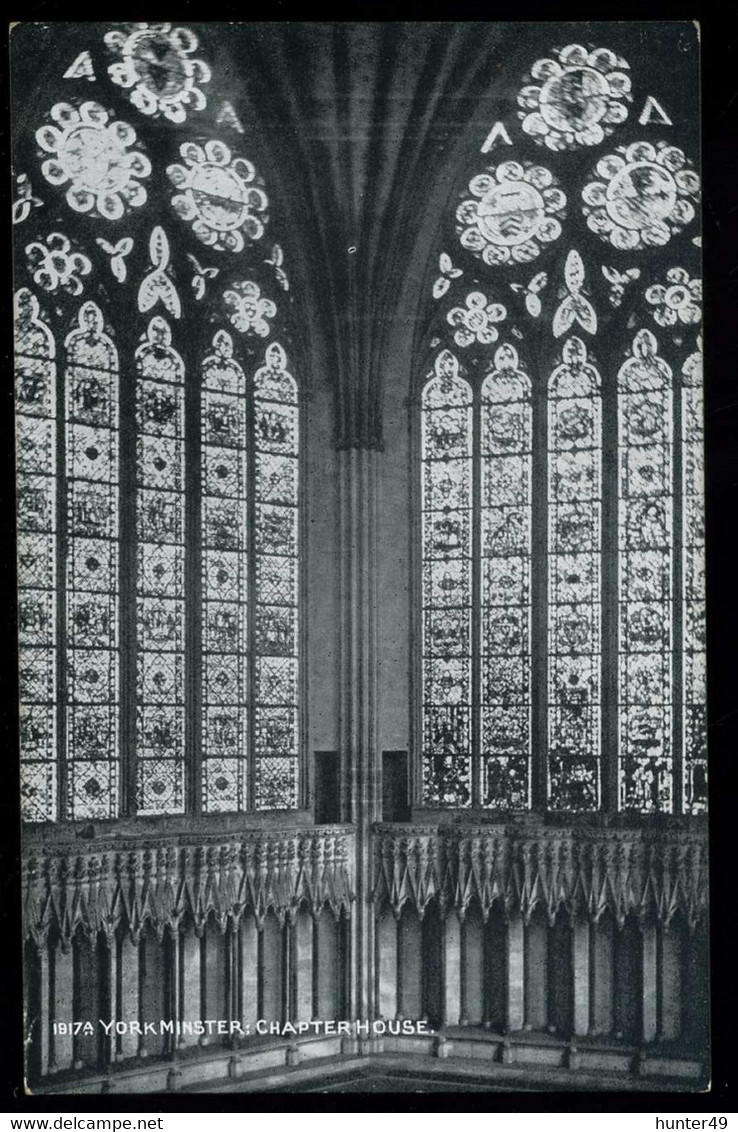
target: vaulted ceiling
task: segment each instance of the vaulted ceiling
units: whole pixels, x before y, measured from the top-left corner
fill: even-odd
[[[455,182],[463,146],[470,127],[490,119],[491,89],[498,88],[505,41],[511,38],[498,24],[374,24],[245,25],[220,31],[219,40],[229,59],[224,69],[236,79],[233,95],[248,134],[248,121],[257,123],[272,181],[279,184],[292,233],[290,250],[302,263],[302,287],[311,327],[320,336],[336,392],[337,437],[344,447],[381,442],[380,397],[388,343],[394,333],[413,334],[400,295],[409,278],[423,270],[437,226],[440,205]]]

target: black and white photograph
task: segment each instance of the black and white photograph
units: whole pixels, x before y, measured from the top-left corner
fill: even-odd
[[[710,1081],[700,78],[700,28],[692,20],[541,22],[478,20],[273,21],[254,21],[18,22],[10,32],[19,714],[22,875],[24,1087],[29,1096],[417,1093],[704,1093]]]

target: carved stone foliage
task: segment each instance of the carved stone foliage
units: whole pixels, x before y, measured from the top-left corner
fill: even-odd
[[[82,852],[76,846],[30,852],[24,861],[23,889],[25,934],[41,947],[50,935],[68,946],[80,927],[86,934],[128,932],[135,943],[148,922],[161,938],[166,930],[175,931],[185,922],[192,922],[200,935],[211,914],[224,932],[229,922],[236,927],[244,911],[251,910],[260,928],[269,912],[275,913],[281,925],[304,905],[317,918],[327,905],[335,917],[349,914],[354,895],[352,835],[341,829],[327,828],[318,832],[289,830],[187,844],[168,842],[109,842]]]
[[[453,907],[461,919],[475,901],[485,921],[496,903],[506,916],[519,913],[527,923],[537,907],[544,910],[552,923],[559,909],[595,922],[607,911],[621,928],[628,914],[635,914],[641,922],[654,919],[666,927],[678,912],[692,931],[707,912],[707,840],[697,834],[673,831],[539,829],[535,831],[496,826],[484,829],[420,828],[409,830],[377,825],[375,835],[373,899],[377,907],[389,906],[397,918],[406,903],[421,916],[434,898],[444,913]]]

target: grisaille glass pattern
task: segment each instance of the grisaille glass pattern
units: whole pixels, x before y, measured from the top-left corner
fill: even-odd
[[[299,416],[297,383],[287,369],[287,357],[281,345],[275,342],[267,348],[264,365],[257,369],[254,381],[255,518],[255,685],[254,728],[255,808],[260,809],[294,809],[298,804],[298,746],[299,726],[297,700],[298,616],[298,480]]]
[[[172,331],[163,317],[153,317],[136,352],[137,457],[136,462],[137,558],[136,594],[137,598],[137,767],[136,801],[139,814],[176,813],[184,811],[185,692],[184,589],[185,506],[184,483],[184,362],[172,345]]]
[[[223,330],[214,335],[212,353],[202,362],[201,426],[202,476],[202,658],[203,686],[202,745],[202,803],[204,811],[235,811],[247,808],[247,666],[248,652],[247,597],[248,573],[247,550],[247,433],[246,378],[234,356],[232,338]]]
[[[423,388],[421,458],[423,594],[422,659],[423,718],[422,765],[424,803],[448,806],[470,806],[472,795],[471,770],[471,634],[472,394],[469,384],[459,376],[458,359],[446,349],[436,356],[435,373]]]
[[[601,413],[600,378],[581,339],[571,336],[563,347],[561,363],[554,369],[549,382],[548,417],[548,500],[549,504],[548,593],[548,737],[548,798],[552,810],[596,810],[600,803],[601,619]]]
[[[682,439],[683,627],[683,714],[684,785],[683,805],[685,813],[704,813],[707,807],[706,693],[704,527],[703,519],[704,496],[702,355],[699,349],[688,357],[682,369]]]
[[[672,376],[670,368],[657,354],[657,340],[649,330],[637,332],[631,353],[618,373],[619,521],[619,709],[620,809],[648,813],[673,811],[672,703],[672,587],[673,555]]]
[[[56,821],[58,790],[57,740],[56,557],[57,552],[56,469],[56,352],[54,337],[40,313],[38,299],[25,287],[17,292],[15,303],[16,434],[17,482],[19,671],[21,778],[22,815],[28,821]]]
[[[531,705],[530,664],[531,475],[532,415],[530,379],[520,368],[517,350],[505,344],[496,351],[493,371],[485,378],[481,392],[481,682],[480,687],[482,772],[481,793],[482,805],[504,809],[528,809],[530,802]]]
[[[117,816],[120,772],[119,717],[119,595],[118,572],[119,528],[119,494],[118,353],[105,329],[102,313],[94,302],[83,303],[77,325],[65,339],[65,436],[67,516],[66,563],[66,694],[67,818],[105,819]]]

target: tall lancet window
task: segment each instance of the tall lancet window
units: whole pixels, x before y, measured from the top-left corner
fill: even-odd
[[[415,404],[419,493],[415,586],[423,624],[414,641],[420,678],[413,713],[418,763],[413,801],[421,807],[570,814],[701,814],[706,808],[704,574],[698,201],[701,183],[689,151],[695,139],[670,116],[670,97],[650,90],[653,74],[630,69],[630,33],[623,29],[616,44],[571,43],[530,59],[513,88],[500,87],[500,118],[476,138],[440,227],[437,267],[427,281],[434,308],[424,324]]]
[[[17,293],[15,346],[16,398],[19,662],[22,814],[27,821],[53,821],[56,817],[59,792],[57,659],[57,520],[56,347],[54,337],[40,313],[38,299],[25,287]]]
[[[119,435],[118,356],[116,347],[105,331],[102,313],[94,302],[86,302],[79,311],[78,324],[65,339],[65,377],[66,551],[65,572],[66,594],[65,670],[67,813],[68,818],[108,818],[117,816],[120,792],[119,695]]]
[[[287,369],[287,358],[283,347],[275,342],[266,351],[265,363],[256,371],[254,385],[255,509],[255,578],[256,582],[255,693],[255,804],[258,809],[288,809],[297,806],[299,725],[297,695],[299,566],[298,493],[299,416],[297,383]]]
[[[648,812],[671,811],[673,805],[672,680],[673,631],[672,627],[673,519],[672,373],[668,365],[657,355],[658,342],[650,331],[638,332],[631,353],[618,374],[619,471],[619,603],[620,701],[619,734],[621,809]]]
[[[422,679],[423,695],[423,789],[427,802],[440,805],[469,806],[472,798],[472,670],[471,659],[472,552],[471,535],[472,489],[472,390],[460,373],[458,361],[450,351],[445,351],[436,358],[435,370],[422,391],[422,541],[423,571]]]
[[[548,486],[548,632],[549,678],[548,721],[548,802],[552,809],[595,810],[600,804],[601,608],[601,416],[600,377],[581,338],[569,338],[564,345],[561,364],[555,368],[549,383],[548,420],[549,471]]]
[[[208,811],[245,809],[248,795],[248,556],[247,552],[248,510],[248,433],[245,372],[235,358],[232,336],[223,330],[214,336],[212,352],[203,360],[200,417],[202,445],[202,520],[203,542],[202,585],[203,615],[203,759],[202,776],[203,808]]]
[[[185,609],[184,591],[185,517],[184,362],[172,344],[172,332],[166,320],[158,316],[151,319],[142,344],[136,349],[136,407],[137,411],[136,496],[137,535],[136,610],[137,642],[136,672],[137,686],[137,769],[136,800],[138,813],[183,812],[184,806],[185,716]]]
[[[531,563],[531,474],[532,416],[530,379],[521,369],[516,349],[504,345],[495,352],[493,371],[483,381],[481,392],[481,697],[482,804],[507,809],[526,809],[530,802],[531,709],[530,567]]]
[[[18,45],[17,92],[24,109],[14,136],[17,402],[22,774],[25,819],[33,822],[98,821],[122,817],[299,809],[304,804],[301,652],[300,397],[306,380],[294,336],[294,293],[263,171],[270,145],[252,109],[248,84],[234,85],[235,67],[212,71],[196,32],[164,22],[78,29],[71,57],[62,57],[66,38],[31,29]],[[30,82],[37,53],[47,81]]]

